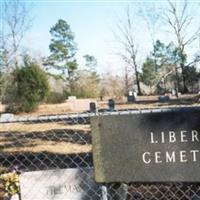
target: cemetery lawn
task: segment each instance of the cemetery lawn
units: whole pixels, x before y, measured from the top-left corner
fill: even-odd
[[[63,122],[54,122],[52,123],[38,123],[34,124],[28,123],[15,123],[1,124],[0,129],[0,143],[1,153],[16,153],[29,152],[40,153],[45,152],[57,154],[69,154],[86,153],[91,152],[90,125],[68,125]]]
[[[159,96],[141,96],[137,97],[136,102],[130,103],[126,103],[126,98],[116,99],[114,97],[114,99],[116,103],[116,107],[115,105],[116,110],[127,109],[147,109],[158,108],[189,107],[194,106],[198,107],[200,106],[199,95],[195,94],[194,95],[190,94],[191,95],[181,95],[178,99],[175,97],[170,97],[170,101],[168,102],[159,102],[158,100]],[[55,104],[44,104],[40,105],[36,111],[31,113],[21,113],[17,115],[24,116],[32,116],[51,115],[57,115],[61,114],[83,112],[87,111],[87,109],[77,110],[75,111],[70,109],[70,106],[66,99],[65,103]],[[107,109],[108,107],[108,101],[109,97],[103,100],[105,101],[99,101],[99,99],[92,99],[97,102],[97,109]],[[0,104],[0,113],[5,112],[5,105]]]
[[[0,129],[0,147],[2,153],[23,153],[30,152],[39,153],[46,152],[56,154],[71,154],[86,153],[91,152],[92,145],[91,144],[91,134],[90,125],[79,125],[81,124],[71,125],[67,124],[63,121],[63,122],[34,123],[9,123],[1,124]],[[127,99],[116,100],[116,110],[131,109],[143,109],[162,108],[185,107],[189,107],[193,106],[198,107],[200,106],[197,96],[191,95],[185,95],[178,99],[174,97],[168,102],[163,103],[158,101],[158,96],[148,96],[138,97],[136,102],[132,103],[125,103]],[[37,111],[28,114],[22,113],[18,115],[22,116],[34,116],[62,114],[70,113],[74,113],[74,111],[69,109],[69,106],[67,102],[59,104],[45,104],[40,106]],[[103,108],[107,109],[108,107],[107,103],[108,99],[103,100],[105,101],[98,101],[95,99],[98,103],[98,109]],[[0,111],[1,113],[4,107],[1,105]],[[81,113],[87,110],[80,110]]]

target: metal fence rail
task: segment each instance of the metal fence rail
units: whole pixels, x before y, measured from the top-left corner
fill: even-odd
[[[93,167],[92,154],[91,134],[90,123],[90,118],[97,114],[86,113],[82,114],[67,115],[51,116],[47,116],[37,117],[4,119],[0,118],[0,173],[2,174],[16,168],[20,173],[33,171],[44,170],[66,169],[73,168],[81,169]],[[200,184],[192,183],[153,183],[149,184],[145,183],[132,183],[128,184],[122,183],[115,183],[111,184],[100,185],[103,191],[100,199],[107,200],[118,200],[133,199],[144,200],[148,199],[155,200],[176,200],[180,199],[184,200],[189,199],[195,200],[200,199]],[[127,113],[133,114],[140,112],[156,112],[156,110],[151,110],[135,111],[126,111],[107,113],[100,113],[106,115],[111,114],[115,115]],[[10,199],[9,195],[5,196],[6,192],[4,186],[4,182],[0,180],[0,200]],[[92,189],[94,193],[89,192],[85,199],[96,200],[99,192]],[[93,175],[86,173],[87,181],[89,180],[94,181]],[[163,112],[168,111],[165,108]]]

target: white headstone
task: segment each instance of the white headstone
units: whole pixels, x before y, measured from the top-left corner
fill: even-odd
[[[133,91],[129,91],[129,96],[133,96]]]
[[[0,120],[4,121],[8,121],[13,119],[14,118],[14,114],[10,113],[3,113],[2,115],[1,113]]]
[[[69,95],[68,100],[76,100],[76,96],[70,96]]]
[[[172,95],[175,96],[176,94],[176,90],[174,89],[172,89]]]
[[[10,200],[20,200],[19,197],[19,196],[20,195],[16,194],[12,196]]]
[[[68,98],[68,105],[71,111],[79,112],[80,111],[89,111],[90,109],[90,103],[93,102],[97,105],[97,102],[90,99],[83,99],[69,100]]]
[[[136,99],[137,96],[137,92],[134,92],[133,95]]]
[[[102,191],[102,186],[93,181],[93,170],[88,168],[83,169],[68,169],[50,170],[44,171],[26,172],[20,175],[20,180],[21,196],[22,200],[86,200],[91,197],[96,200],[101,200],[103,192]]]

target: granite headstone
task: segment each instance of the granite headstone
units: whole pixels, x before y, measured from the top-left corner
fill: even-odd
[[[115,108],[115,101],[113,99],[109,99],[108,102],[108,107],[109,111],[113,111]]]
[[[96,183],[93,179],[93,170],[90,168],[83,169],[68,169],[48,170],[44,171],[26,172],[20,175],[20,179],[21,197],[22,200],[73,200],[86,200],[92,196],[96,200],[102,199],[102,192],[101,185]]]
[[[90,102],[89,107],[90,105],[90,112],[96,112],[96,106],[95,102]]]

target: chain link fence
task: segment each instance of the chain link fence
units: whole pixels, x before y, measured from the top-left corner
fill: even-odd
[[[5,172],[8,173],[14,170],[21,174],[28,172],[69,169],[93,169],[91,135],[90,118],[96,114],[87,113],[82,114],[65,115],[53,116],[27,117],[20,117],[9,119],[0,119],[0,169],[1,177]],[[87,186],[87,193],[82,199],[94,200],[98,199],[107,200],[138,200],[148,199],[151,200],[176,200],[180,199],[184,200],[189,199],[195,200],[200,199],[200,184],[194,183],[133,183],[127,184],[123,183],[101,184],[95,183],[97,186],[91,186],[94,181],[93,173],[84,170],[84,176],[77,177]],[[0,200],[10,199],[13,193],[9,191],[8,184],[6,187],[5,185],[5,180],[0,179]],[[112,114],[122,114],[122,112],[114,112],[110,113],[104,113],[105,115]],[[41,191],[39,190],[34,192],[40,194]],[[132,111],[124,111],[131,114]],[[27,185],[22,185],[24,189]],[[19,194],[19,198],[24,199]],[[48,177],[47,181],[52,179]],[[38,182],[42,181],[42,177],[40,181],[38,178]],[[32,200],[41,200],[36,198]]]

